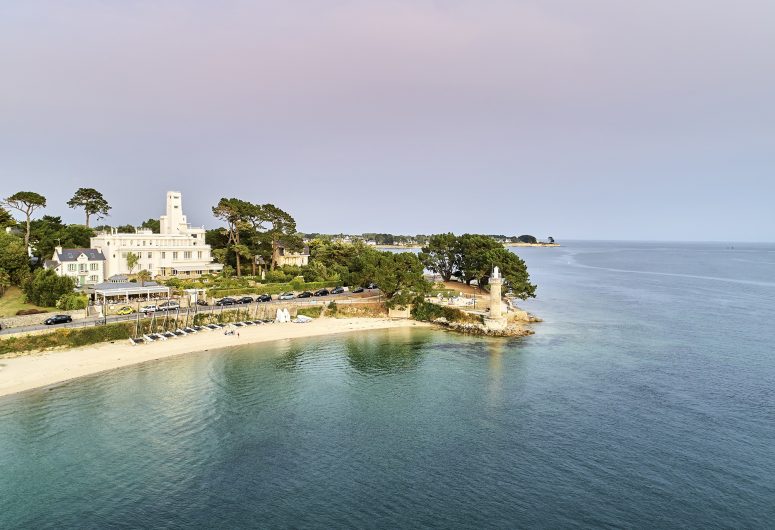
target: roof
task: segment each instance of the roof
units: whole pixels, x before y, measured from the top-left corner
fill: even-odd
[[[81,254],[85,254],[89,261],[103,261],[106,259],[100,250],[88,248],[75,248],[73,249],[63,249],[59,252],[56,253],[57,257],[60,262],[72,261],[76,261]]]
[[[117,283],[128,282],[128,276],[124,274],[116,274],[108,278],[108,281],[113,283]]]
[[[167,286],[160,285],[155,282],[146,282],[142,287],[139,283],[129,282],[116,283],[108,282],[102,283],[86,287],[87,291],[110,294],[141,294],[163,292],[170,292]]]
[[[55,269],[60,263],[60,262],[53,260],[46,260],[44,263],[44,268],[49,269]]]

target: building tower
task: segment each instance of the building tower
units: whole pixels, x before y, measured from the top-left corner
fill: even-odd
[[[180,192],[170,191],[166,193],[166,214],[160,217],[160,234],[183,234],[187,233],[188,224],[186,216],[182,213],[182,196]]]
[[[485,324],[489,329],[498,330],[503,330],[506,326],[507,320],[503,313],[502,298],[502,278],[498,267],[495,266],[489,280],[490,292],[490,309],[489,314],[485,319]]]

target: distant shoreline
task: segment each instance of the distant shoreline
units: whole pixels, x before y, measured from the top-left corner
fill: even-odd
[[[558,243],[545,243],[541,242],[537,243],[529,243],[518,242],[514,243],[504,243],[504,247],[559,247],[562,246]],[[423,245],[376,245],[375,248],[380,249],[390,250],[399,249],[421,249]]]

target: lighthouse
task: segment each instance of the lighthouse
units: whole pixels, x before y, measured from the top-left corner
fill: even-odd
[[[490,309],[489,314],[485,319],[485,324],[488,329],[495,330],[502,330],[506,327],[507,319],[503,313],[502,298],[502,278],[498,267],[495,266],[489,279],[490,295]]]

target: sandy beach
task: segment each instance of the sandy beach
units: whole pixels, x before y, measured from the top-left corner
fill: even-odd
[[[128,341],[100,344],[74,349],[38,353],[9,358],[0,358],[0,397],[32,389],[54,385],[77,378],[122,367],[193,352],[286,339],[328,335],[358,331],[413,327],[429,327],[429,324],[408,320],[392,320],[385,318],[349,318],[345,319],[324,318],[303,324],[288,323],[284,324],[270,324],[239,328],[239,335],[224,335],[223,331],[204,331],[183,337],[133,347]]]

